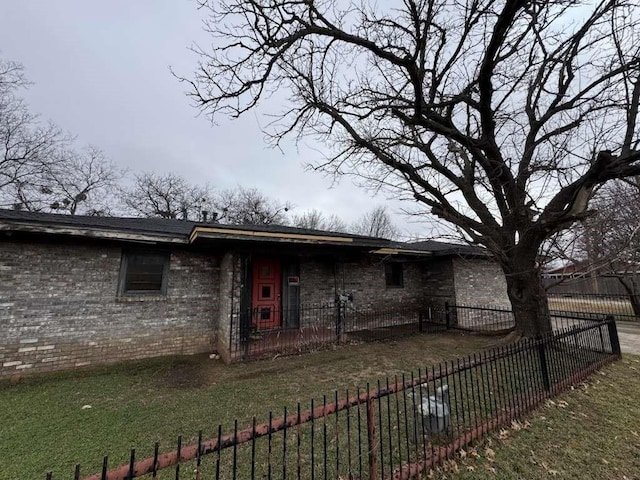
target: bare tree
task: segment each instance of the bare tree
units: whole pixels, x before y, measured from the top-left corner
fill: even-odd
[[[355,222],[350,230],[354,233],[369,236],[390,239],[394,239],[398,237],[399,231],[393,223],[389,214],[384,206],[378,206],[371,211],[363,215],[360,219]]]
[[[80,152],[69,149],[60,149],[50,154],[49,161],[43,163],[37,171],[8,186],[7,193],[14,202],[14,207],[34,211],[52,211],[73,215],[81,213],[92,215],[109,215],[116,200],[112,194],[125,173],[105,157],[104,153],[95,147],[90,146]]]
[[[137,215],[148,217],[157,217],[171,219],[181,218],[195,220],[204,220],[202,212],[214,213],[214,208],[212,203],[213,193],[209,187],[195,185],[179,175],[171,173],[162,175],[151,172],[135,175],[133,186],[123,189],[121,199],[126,209]]]
[[[640,185],[637,181],[625,182],[618,181],[609,185],[598,194],[593,203],[597,213],[585,220],[576,233],[581,245],[589,270],[595,275],[603,275],[616,279],[629,296],[634,313],[640,317]]]
[[[18,91],[28,86],[22,64],[0,59],[0,206],[21,206],[14,196],[16,188],[33,177],[41,174],[44,168],[52,163],[54,156],[59,149],[67,147],[71,137],[62,132],[58,127],[51,123],[42,125],[37,116],[30,112],[23,99],[18,96]]]
[[[222,191],[216,195],[215,204],[219,217],[220,222],[231,224],[245,224],[252,225],[277,224],[284,225],[288,223],[287,212],[292,208],[290,204],[271,199],[255,188],[251,188],[237,187],[238,188]]]
[[[30,83],[25,78],[23,65],[17,62],[6,60],[0,60],[0,94],[4,95],[17,89],[25,87]]]
[[[191,98],[208,114],[236,117],[249,111],[276,90],[290,93],[286,106],[279,105],[269,131],[275,144],[286,135],[311,136],[327,143],[329,155],[317,168],[337,174],[349,172],[418,202],[427,212],[455,225],[466,240],[489,248],[503,269],[519,333],[535,336],[551,329],[545,293],[541,285],[537,254],[545,239],[589,215],[588,204],[595,188],[609,180],[640,174],[637,112],[640,99],[640,13],[634,1],[610,0],[592,4],[563,0],[460,0],[408,0],[386,9],[376,3],[303,0],[230,0],[225,2],[203,1],[202,10],[209,15],[205,28],[217,39],[211,49],[195,48],[201,59],[196,75],[188,80]]]
[[[292,225],[296,227],[303,228],[320,230],[338,232],[346,232],[348,228],[345,222],[336,215],[334,214],[326,216],[320,211],[316,209],[311,209],[300,214],[294,215],[292,219]]]

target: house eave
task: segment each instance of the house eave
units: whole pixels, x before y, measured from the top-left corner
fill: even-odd
[[[395,248],[384,247],[374,250],[370,251],[370,253],[378,255],[400,255],[423,256],[433,256],[434,252],[422,250],[401,249]]]
[[[129,242],[154,243],[177,244],[187,244],[188,240],[185,236],[154,233],[128,232],[120,230],[113,230],[101,228],[94,228],[86,227],[82,228],[65,225],[48,225],[17,222],[5,222],[0,224],[0,232],[19,232],[46,235],[63,235],[67,236]]]
[[[192,244],[200,240],[230,240],[248,242],[281,243],[296,244],[321,245],[350,246],[364,246],[365,242],[349,237],[329,235],[275,232],[271,232],[249,229],[234,229],[211,227],[194,227],[189,238],[189,243]],[[371,242],[374,244],[368,246],[375,246],[375,242]]]
[[[371,254],[389,256],[395,255],[400,256],[423,257],[428,257],[432,258],[437,257],[449,257],[472,258],[489,258],[492,256],[487,252],[466,252],[456,251],[455,249],[434,251],[428,250],[422,250],[408,249],[389,247],[384,247],[369,251]]]

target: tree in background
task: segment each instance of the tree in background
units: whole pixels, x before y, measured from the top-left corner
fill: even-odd
[[[379,206],[367,213],[354,223],[350,230],[351,231],[356,234],[382,238],[389,239],[396,239],[399,235],[399,231],[393,223],[389,214],[384,206]]]
[[[135,175],[133,185],[128,188],[122,188],[121,201],[126,211],[136,216],[215,222],[226,224],[286,224],[288,220],[286,214],[290,208],[288,204],[284,204],[269,198],[257,189],[240,187],[221,191],[217,191],[207,185],[197,185],[174,173],[164,174],[147,172]]]
[[[23,99],[18,96],[19,90],[26,88],[29,84],[24,75],[23,65],[12,61],[0,60],[0,206],[10,206],[23,207],[15,196],[15,191],[21,185],[40,175],[45,167],[50,164],[60,148],[66,148],[70,140],[58,127],[50,123],[45,125],[40,124],[38,117],[30,112]]]
[[[25,177],[22,181],[13,183],[8,189],[20,207],[30,211],[52,211],[58,213],[98,215],[109,215],[115,206],[116,199],[113,194],[124,175],[123,171],[117,168],[113,162],[109,161],[101,150],[90,146],[80,152],[66,149],[60,149],[52,153],[49,161],[43,164],[38,173]]]
[[[271,199],[257,189],[238,186],[234,189],[225,190],[217,194],[214,203],[219,216],[218,218],[221,223],[234,224],[249,224],[254,225],[275,224],[284,225],[288,224],[287,214],[292,207],[289,203],[283,203],[278,200]]]
[[[156,217],[170,219],[180,219],[203,220],[203,210],[213,215],[214,209],[213,198],[214,194],[211,188],[207,186],[194,185],[184,178],[174,173],[162,174],[151,172],[144,172],[134,176],[133,186],[127,188],[123,188],[121,194],[121,201],[127,211],[135,215],[147,217]]]
[[[0,60],[0,206],[33,211],[48,211],[63,212],[73,215],[77,213],[106,213],[109,209],[109,194],[123,175],[104,155],[98,148],[90,147],[80,152],[73,149],[71,137],[51,123],[43,126],[36,115],[31,113],[22,99],[17,95],[17,91],[28,86],[21,63]]]
[[[288,104],[279,107],[269,133],[276,143],[289,133],[326,142],[329,154],[317,168],[338,175],[346,172],[358,175],[376,187],[390,189],[401,197],[414,200],[428,212],[456,226],[467,241],[487,247],[504,270],[517,329],[523,335],[536,336],[552,329],[545,293],[540,280],[538,253],[545,240],[590,215],[588,205],[595,189],[610,180],[640,174],[637,113],[640,100],[640,10],[631,2],[616,0],[592,3],[558,0],[462,0],[407,0],[391,8],[374,3],[302,0],[231,0],[224,2],[203,0],[200,10],[207,13],[206,29],[215,39],[210,49],[199,48],[200,64],[193,78],[181,78],[190,85],[190,96],[207,114],[237,117],[249,111],[275,91],[288,91]]]
[[[629,296],[635,316],[640,316],[640,184],[637,178],[629,182],[616,182],[606,186],[596,197],[593,203],[596,213],[584,221],[578,230],[577,236],[588,265],[595,275],[604,275],[617,280]]]
[[[303,228],[336,232],[346,232],[349,230],[347,224],[335,214],[326,217],[322,212],[316,209],[312,209],[303,212],[300,214],[294,215],[291,222],[292,226]]]

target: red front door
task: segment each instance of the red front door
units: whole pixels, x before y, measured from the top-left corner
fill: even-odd
[[[267,329],[280,327],[282,322],[281,305],[281,266],[279,260],[267,259],[256,259],[253,263],[253,281],[252,308],[253,312],[252,319],[252,326],[259,329]]]

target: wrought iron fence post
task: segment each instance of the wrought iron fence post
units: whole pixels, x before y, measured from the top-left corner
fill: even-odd
[[[336,343],[340,343],[341,332],[342,328],[342,317],[343,313],[342,306],[342,301],[339,297],[336,303],[336,321],[335,325]]]
[[[393,384],[387,379],[383,388],[379,380],[373,392],[368,383],[365,393],[358,389],[355,396],[346,395],[343,402],[335,393],[333,402],[328,404],[325,396],[321,407],[316,408],[312,398],[310,410],[303,413],[298,402],[296,415],[287,415],[286,407],[282,417],[275,418],[269,413],[268,422],[257,426],[255,416],[251,427],[238,431],[238,420],[233,421],[233,430],[223,437],[220,424],[216,436],[204,441],[199,431],[196,444],[184,445],[180,436],[176,447],[160,455],[158,442],[154,445],[153,456],[136,461],[136,450],[131,450],[129,462],[109,470],[107,456],[103,458],[101,473],[88,477],[95,480],[113,478],[128,480],[135,476],[156,478],[159,471],[167,472],[162,478],[171,476],[170,468],[175,470],[175,477],[199,478],[203,455],[212,455],[211,473],[216,478],[247,477],[250,469],[251,477],[272,478],[276,466],[283,468],[281,478],[303,478],[302,469],[310,468],[311,478],[353,478],[354,471],[358,469],[358,477],[371,480],[412,478],[425,474],[427,468],[446,462],[454,451],[537,405],[551,394],[564,390],[601,366],[615,360],[621,349],[614,317],[608,316],[605,321],[523,341],[514,345],[498,347],[484,353],[445,363],[411,374],[411,380],[394,378]],[[323,325],[327,325],[329,315],[349,315],[348,306],[337,303],[323,308]],[[578,336],[584,339],[579,347],[582,354],[565,356],[562,348]],[[432,313],[442,325],[441,307],[418,312],[423,324]],[[607,350],[607,333],[613,353],[596,354],[600,331]],[[235,322],[251,323],[250,311],[244,310],[242,315],[236,313]],[[311,428],[309,437],[302,435],[304,424]],[[74,480],[80,478],[80,467],[76,466]],[[263,447],[256,451],[256,441],[261,438]],[[469,307],[462,305],[457,308],[461,313]],[[444,435],[436,438],[447,442],[434,442],[436,434]],[[342,330],[350,330],[351,325],[345,325]],[[288,432],[296,431],[295,439]],[[341,435],[346,426],[346,438]],[[50,472],[46,479],[53,480]]]
[[[610,344],[612,349],[612,353],[618,356],[621,356],[621,349],[615,319],[613,316],[610,315],[605,318],[608,323],[608,329],[610,340]]]
[[[422,310],[419,310],[418,314],[419,326],[419,332],[423,332],[424,330],[424,323]]]
[[[375,432],[375,405],[368,394],[366,402],[367,422],[368,457],[369,480],[378,480],[378,467],[377,463],[378,451],[378,445]]]
[[[240,328],[240,333],[239,337],[240,341],[240,349],[242,356],[243,361],[249,359],[249,353],[251,329],[251,318],[254,312],[250,309],[241,309],[239,314],[240,318],[239,324]],[[232,310],[231,316],[233,320],[234,315]]]
[[[541,337],[539,337],[538,351],[539,355],[541,371],[544,387],[546,391],[550,391],[551,385],[548,366],[545,348],[545,340]]]
[[[449,302],[445,302],[445,318],[446,328],[448,331],[451,327],[451,315],[450,306]]]
[[[598,331],[600,339],[600,344],[602,353],[606,353],[605,343],[604,339],[603,328],[601,327],[597,329],[599,330]],[[576,343],[577,345],[577,340]]]

